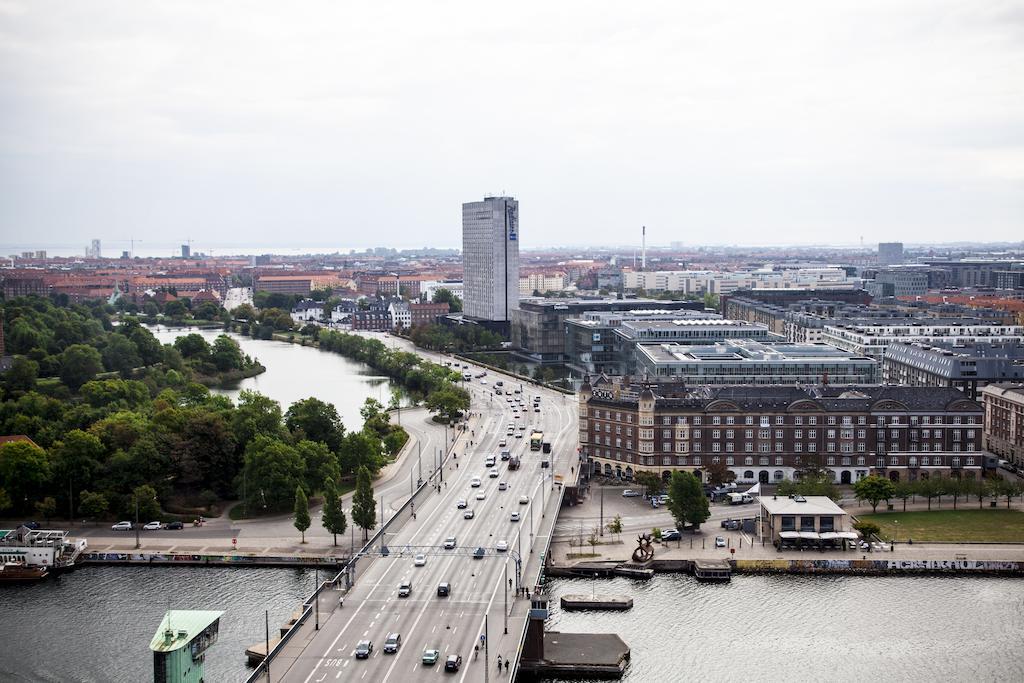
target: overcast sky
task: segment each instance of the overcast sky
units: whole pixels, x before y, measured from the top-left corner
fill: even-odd
[[[341,247],[461,245],[461,203],[504,191],[520,199],[522,246],[636,243],[643,223],[650,243],[749,244],[903,241],[1020,240],[1024,237],[1024,2],[686,2],[284,2],[0,0],[0,243],[81,244],[96,236],[112,247],[131,235],[156,243],[192,238],[198,250],[215,243]]]

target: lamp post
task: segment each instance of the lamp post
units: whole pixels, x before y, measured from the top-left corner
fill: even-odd
[[[315,568],[315,590],[314,594],[315,606],[315,630],[319,630],[319,612],[318,608],[319,604],[319,587],[320,589],[318,574],[318,565]]]
[[[893,520],[894,528],[894,533],[892,546],[895,547],[897,541],[898,531],[898,527],[899,523],[898,520]]]

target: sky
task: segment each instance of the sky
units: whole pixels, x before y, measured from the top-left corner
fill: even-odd
[[[461,203],[496,194],[512,194],[520,200],[521,247],[636,244],[646,224],[649,244],[832,244],[1024,240],[1024,1],[688,2],[285,2],[0,0],[0,244],[83,247],[91,237],[121,250],[132,237],[151,243],[244,244],[354,248],[373,246],[461,246]]]

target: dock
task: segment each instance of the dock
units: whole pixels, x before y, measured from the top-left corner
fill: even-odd
[[[248,647],[245,651],[248,666],[255,667],[266,658],[267,646],[267,642],[261,642]],[[270,640],[269,644],[271,651],[282,638],[275,637]]]
[[[520,671],[528,677],[553,678],[617,679],[622,677],[631,655],[628,645],[616,634],[596,634],[545,632],[543,639],[543,659],[531,661],[524,659],[520,661]]]
[[[566,611],[581,610],[601,610],[622,611],[631,609],[634,601],[629,596],[613,595],[598,596],[594,595],[565,595],[560,598],[561,608]]]
[[[622,576],[635,579],[647,580],[652,579],[655,573],[653,569],[649,567],[641,566],[630,564],[622,564],[614,568],[613,573],[618,576]]]
[[[693,571],[694,575],[698,580],[705,581],[716,581],[727,582],[731,580],[731,575],[732,569],[730,564],[727,560],[717,559],[699,559],[694,561],[693,566]]]

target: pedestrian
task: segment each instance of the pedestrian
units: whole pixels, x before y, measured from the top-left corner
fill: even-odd
[[[510,665],[510,664],[508,659],[506,659],[505,662],[505,669],[507,675],[508,673]]]
[[[502,668],[503,664],[502,663],[502,659],[500,655],[498,655],[497,662],[498,672],[500,675]]]
[[[509,590],[512,590],[513,585],[513,581],[511,578],[508,580],[509,584]]]

